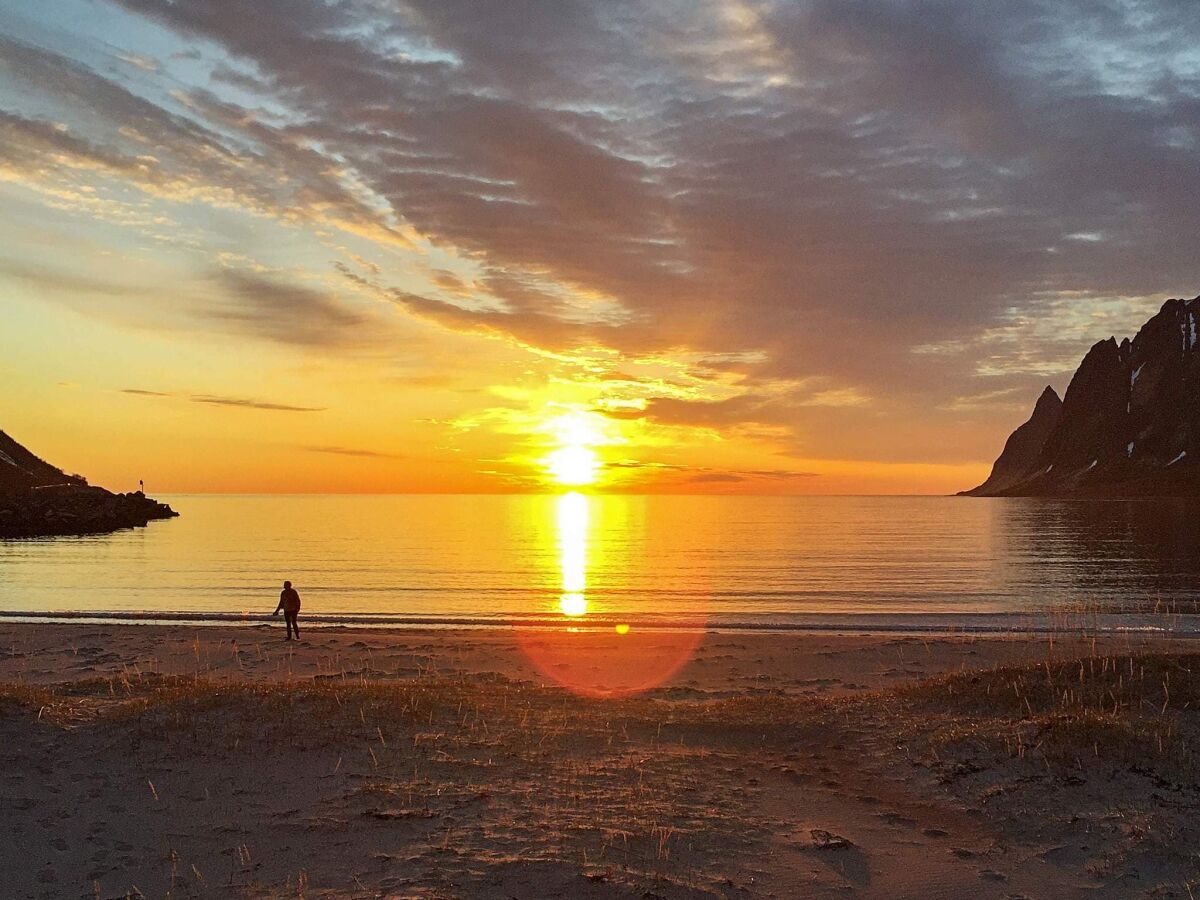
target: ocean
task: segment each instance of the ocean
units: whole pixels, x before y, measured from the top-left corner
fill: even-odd
[[[844,623],[896,627],[1010,627],[1012,622],[1054,624],[1075,616],[1125,627],[1183,627],[1200,595],[1200,507],[1191,501],[1099,502],[942,497],[568,496],[179,495],[164,497],[182,517],[104,536],[0,542],[0,615],[257,622],[274,609],[283,579],[296,583],[309,622],[348,623],[495,624],[569,621],[580,626],[618,622],[736,627],[841,627]]]

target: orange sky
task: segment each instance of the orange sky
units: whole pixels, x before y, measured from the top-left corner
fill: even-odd
[[[550,3],[531,20],[515,5],[449,0],[327,4],[298,0],[285,11],[244,3],[74,0],[36,6],[0,0],[0,428],[53,462],[118,490],[144,479],[151,492],[509,492],[559,489],[582,467],[596,492],[947,493],[976,485],[1047,382],[1060,390],[1093,340],[1128,333],[1170,294],[1194,296],[1200,272],[1191,241],[1200,224],[1194,109],[1164,85],[1200,78],[1191,36],[1167,15],[1096,21],[1084,40],[1073,18],[1048,7],[1034,29],[1006,8],[967,18],[868,4],[855,16],[826,3],[669,2],[629,11],[622,4]],[[1082,149],[1103,146],[1105,157],[1080,164]]]
[[[932,464],[829,460],[789,454],[771,430],[655,423],[637,415],[639,396],[606,415],[615,394],[629,386],[589,375],[575,380],[560,375],[564,366],[501,338],[437,334],[438,347],[459,362],[446,364],[449,375],[425,378],[381,373],[390,363],[372,356],[331,361],[309,353],[192,334],[175,334],[95,322],[83,312],[30,301],[17,305],[27,340],[6,354],[0,368],[7,386],[4,429],[51,461],[115,489],[131,489],[140,477],[157,492],[499,492],[552,490],[562,486],[554,461],[564,448],[582,448],[597,461],[593,490],[637,492],[758,492],[769,493],[948,492],[986,474],[986,464]],[[645,367],[680,391],[694,389],[665,366],[647,361]]]

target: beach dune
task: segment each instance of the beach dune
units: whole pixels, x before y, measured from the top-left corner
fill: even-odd
[[[1140,636],[937,636],[837,633],[706,633],[667,683],[640,694],[605,699],[573,692],[540,669],[510,630],[308,630],[304,643],[284,643],[281,626],[253,628],[0,624],[0,860],[7,896],[20,897],[964,897],[1187,896],[1197,878],[1196,775],[1191,755],[1200,682],[1189,642]],[[581,671],[590,666],[588,635],[573,641]]]

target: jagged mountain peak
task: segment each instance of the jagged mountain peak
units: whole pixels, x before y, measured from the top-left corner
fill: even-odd
[[[1060,418],[1063,404],[1058,394],[1051,386],[1047,386],[1039,397],[1030,418],[1015,430],[1009,438],[988,479],[982,485],[967,493],[989,495],[1002,492],[1018,484],[1035,465],[1049,436]]]
[[[1047,385],[1039,396],[1037,404],[1053,402],[1061,403],[1061,399],[1059,395],[1051,385]]]
[[[1040,396],[1031,418],[1011,435],[988,480],[967,494],[982,495],[1129,496],[1200,495],[1200,298],[1167,300],[1133,337],[1117,341],[1115,335],[1097,342],[1086,352],[1053,417],[1043,404],[1047,391]]]

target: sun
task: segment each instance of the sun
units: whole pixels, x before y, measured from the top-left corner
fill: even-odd
[[[612,442],[609,424],[602,416],[586,410],[572,409],[547,419],[540,430],[550,438],[547,442],[554,448],[541,461],[551,482],[566,487],[582,487],[597,483],[602,467],[602,460],[595,448]]]
[[[581,617],[586,614],[588,606],[587,601],[584,595],[580,593],[565,593],[561,595],[559,604],[560,610],[565,616],[573,618]]]
[[[551,452],[546,458],[546,466],[551,476],[558,484],[566,486],[583,486],[593,484],[596,479],[600,464],[598,455],[588,446],[565,446]]]

